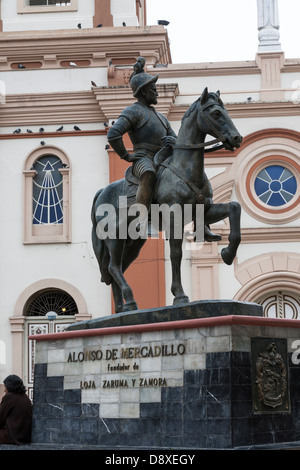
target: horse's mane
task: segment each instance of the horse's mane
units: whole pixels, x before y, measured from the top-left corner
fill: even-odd
[[[189,108],[185,113],[182,119],[182,121],[190,116],[192,113],[196,108],[198,104],[201,99],[201,97],[199,97]],[[208,93],[208,100],[211,99],[217,102],[220,106],[224,108],[224,105],[218,94],[213,92],[209,92],[211,93]]]
[[[185,113],[182,119],[182,121],[190,116],[190,115],[195,109],[197,105],[200,100],[200,98],[198,98],[189,108]]]

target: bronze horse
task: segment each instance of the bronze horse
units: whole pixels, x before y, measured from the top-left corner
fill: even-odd
[[[158,168],[153,199],[153,203],[161,205],[166,204],[171,207],[175,202],[183,208],[185,204],[190,204],[193,208],[191,222],[195,222],[196,204],[204,203],[204,221],[205,225],[213,224],[228,217],[230,224],[229,245],[221,250],[221,255],[224,262],[229,265],[233,262],[241,239],[240,230],[240,205],[236,202],[213,204],[212,199],[212,192],[204,170],[204,150],[207,145],[222,142],[221,147],[231,151],[241,146],[242,138],[233,123],[220,98],[220,93],[209,93],[206,87],[199,99],[193,103],[183,117],[179,133],[171,157],[160,163]],[[126,196],[127,182],[123,179],[112,183],[105,188],[98,191],[94,198],[92,210],[92,236],[93,248],[100,267],[101,281],[112,286],[116,312],[123,312],[138,309],[133,293],[124,276],[124,272],[138,256],[147,239],[140,237],[134,240],[118,237],[121,218],[116,218],[116,237],[99,237],[97,230],[97,224],[103,220],[103,211],[98,210],[108,204],[112,205],[118,214],[119,208],[119,196]],[[184,292],[181,280],[182,245],[184,226],[181,227],[182,238],[175,237],[171,222],[169,237],[172,278],[171,292],[174,296],[174,304],[183,304],[190,301]],[[207,134],[216,138],[210,142],[204,142]],[[128,217],[127,221],[128,225],[133,218]]]

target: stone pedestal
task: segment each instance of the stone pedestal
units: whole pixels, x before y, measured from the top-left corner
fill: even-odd
[[[212,312],[214,307],[218,315],[205,316],[205,302],[196,302],[187,306],[187,319],[176,319],[176,315],[183,315],[184,307],[169,307],[162,311],[162,321],[158,321],[159,309],[153,313],[144,311],[115,315],[94,321],[81,323],[62,333],[36,336],[36,358],[34,388],[33,443],[95,445],[105,448],[155,448],[226,449],[296,441],[300,439],[300,366],[297,362],[300,357],[300,321],[263,318],[260,306],[235,302],[207,302],[207,311]],[[174,312],[175,319],[164,320],[165,311]],[[240,314],[244,308],[248,315]]]

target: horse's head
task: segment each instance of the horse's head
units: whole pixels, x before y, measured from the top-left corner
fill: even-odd
[[[198,102],[198,118],[197,120],[199,128],[205,133],[220,139],[223,143],[225,149],[233,151],[241,146],[242,137],[233,123],[220,97],[220,92],[213,93],[209,93],[207,88],[205,88]]]

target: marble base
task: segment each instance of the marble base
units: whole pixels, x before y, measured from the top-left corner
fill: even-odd
[[[274,320],[253,315],[234,315],[228,314],[169,321],[112,326],[94,328],[78,329],[74,328],[62,333],[34,336],[36,343],[36,356],[33,403],[33,444],[62,445],[96,445],[109,448],[160,448],[168,446],[173,448],[216,449],[227,449],[246,446],[300,441],[300,367],[297,363],[297,340],[299,336],[300,321]],[[286,385],[280,401],[272,402],[272,406],[261,403],[257,389],[257,362],[273,342],[286,370]],[[274,397],[265,396],[266,402]]]

